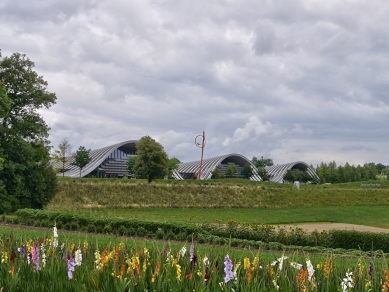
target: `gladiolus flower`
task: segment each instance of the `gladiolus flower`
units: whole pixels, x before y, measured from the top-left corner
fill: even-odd
[[[227,283],[234,277],[232,270],[232,264],[231,260],[228,255],[225,256],[224,267],[225,276],[224,278],[224,282]]]
[[[73,257],[69,256],[68,257],[67,263],[68,271],[68,276],[69,280],[73,278],[73,273],[75,269],[75,262]]]
[[[80,249],[78,249],[77,251],[76,249],[75,256],[75,265],[77,266],[81,266],[82,260],[82,254]]]

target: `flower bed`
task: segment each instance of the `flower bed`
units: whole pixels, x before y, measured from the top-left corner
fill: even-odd
[[[292,257],[283,256],[273,261],[262,260],[261,253],[249,252],[245,255],[236,257],[233,250],[228,251],[214,249],[207,254],[198,253],[194,244],[184,245],[180,248],[173,249],[168,245],[163,249],[158,249],[150,243],[139,246],[134,243],[121,243],[110,246],[101,246],[96,242],[80,241],[76,242],[60,241],[55,227],[51,238],[36,239],[16,238],[11,235],[0,235],[0,291],[175,291],[389,291],[389,273],[384,259],[368,261],[351,259],[344,261],[335,260],[329,255],[323,259]]]

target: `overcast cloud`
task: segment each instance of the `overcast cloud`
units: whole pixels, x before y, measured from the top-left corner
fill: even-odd
[[[3,57],[16,52],[25,53],[36,65],[36,70],[49,84],[49,90],[57,94],[57,104],[49,109],[40,111],[51,128],[50,139],[55,148],[65,136],[70,142],[74,151],[81,145],[94,149],[149,135],[161,143],[170,157],[176,157],[185,162],[200,159],[201,150],[194,145],[194,137],[205,131],[207,140],[205,158],[230,153],[239,153],[249,158],[263,156],[271,158],[278,164],[300,160],[317,165],[320,161],[357,164],[372,162],[388,164],[389,130],[389,2],[385,0],[291,0],[272,1],[268,0],[213,1],[163,0],[64,0],[52,1],[0,0],[0,46]]]

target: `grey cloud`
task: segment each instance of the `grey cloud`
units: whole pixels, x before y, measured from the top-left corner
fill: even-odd
[[[184,161],[198,159],[198,151],[192,142],[194,136],[204,130],[209,138],[206,151],[207,157],[224,153],[237,152],[249,157],[269,155],[280,163],[303,159],[315,163],[325,159],[354,160],[343,148],[352,145],[366,145],[376,152],[361,151],[358,159],[369,161],[384,157],[389,124],[388,73],[387,51],[389,39],[387,31],[389,4],[367,1],[352,2],[326,1],[216,1],[212,2],[174,1],[117,1],[58,2],[54,4],[38,1],[33,8],[29,3],[22,8],[20,0],[12,7],[9,1],[3,2],[0,11],[0,38],[5,41],[1,51],[4,57],[16,51],[26,53],[36,64],[36,69],[49,83],[49,89],[57,93],[58,103],[52,109],[41,112],[52,129],[50,135],[53,145],[57,145],[66,135],[73,144],[93,148],[105,146],[128,139],[137,139],[144,135],[151,135],[161,141],[168,153]]]
[[[371,147],[360,145],[346,145],[348,146],[344,146],[340,149],[343,151],[349,152],[362,151],[374,152],[378,150]]]

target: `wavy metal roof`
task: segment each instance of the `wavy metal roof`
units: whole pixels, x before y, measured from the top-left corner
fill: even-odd
[[[287,172],[288,170],[297,168],[303,171],[306,171],[312,178],[315,182],[319,182],[319,178],[314,169],[310,167],[307,163],[300,161],[296,161],[298,162],[294,162],[280,165],[268,166],[265,167],[266,170],[269,178],[269,181],[281,183],[283,182],[283,178]]]
[[[139,140],[129,140],[124,142],[118,143],[110,146],[90,151],[90,157],[92,158],[91,162],[82,169],[81,176],[82,177],[87,175],[100,166],[105,160],[112,152],[120,147],[125,146],[131,146],[135,147],[135,143]],[[78,167],[70,164],[75,160],[71,156],[68,161],[65,165],[65,171],[64,175],[68,177],[80,177],[80,171]],[[62,164],[53,162],[53,168],[62,168]],[[56,175],[62,176],[64,174],[60,173]]]
[[[212,178],[212,173],[215,169],[217,167],[224,162],[228,161],[236,164],[243,167],[247,164],[251,166],[254,174],[250,179],[252,180],[261,181],[262,179],[258,174],[254,165],[245,157],[239,154],[228,154],[212,158],[204,159],[202,166],[202,172],[201,179],[205,180]],[[200,165],[200,161],[192,161],[194,162],[181,163],[177,171],[180,173],[181,177],[185,177],[183,174],[197,174],[199,170]],[[180,179],[179,177],[175,177],[176,179]]]

